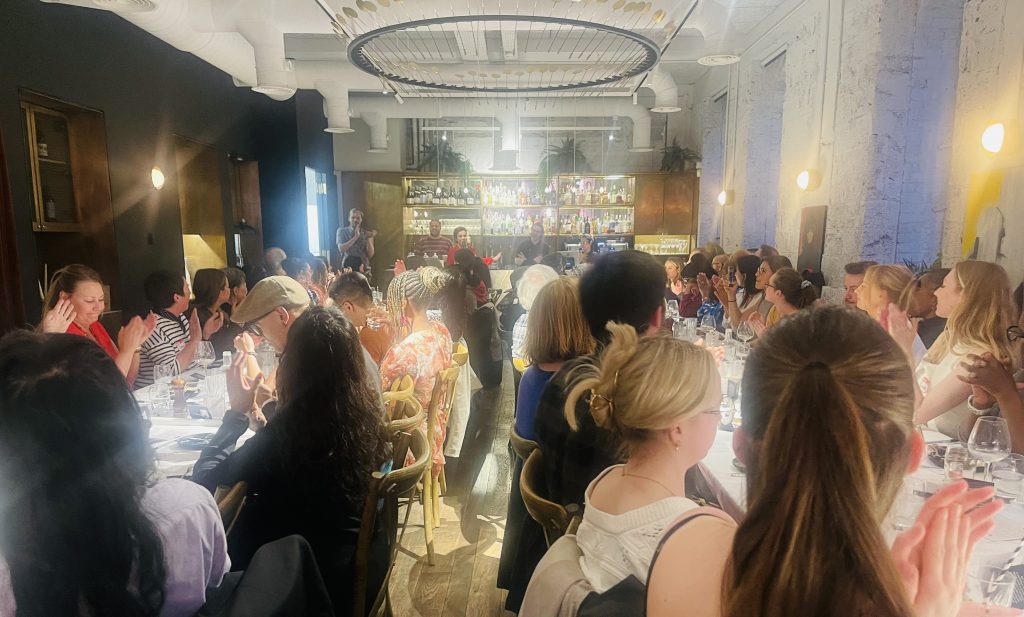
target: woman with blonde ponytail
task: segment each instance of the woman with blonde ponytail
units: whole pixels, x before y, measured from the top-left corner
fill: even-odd
[[[648,567],[663,531],[681,514],[699,507],[685,496],[684,473],[703,459],[712,445],[719,421],[720,386],[716,365],[711,353],[690,343],[662,336],[640,338],[631,326],[608,323],[611,339],[596,363],[579,366],[564,408],[567,421],[576,428],[576,402],[583,397],[589,397],[591,414],[598,426],[612,433],[624,446],[627,462],[607,468],[586,489],[584,516],[577,535],[583,573],[596,592],[603,592],[632,575],[642,583],[646,582]],[[724,513],[717,525],[733,524]]]
[[[977,507],[992,498],[992,488],[968,491],[963,481],[948,485],[927,501],[915,525],[889,545],[882,528],[906,474],[918,466],[924,442],[913,430],[913,386],[910,365],[899,346],[865,314],[836,306],[797,313],[769,330],[748,359],[743,384],[743,426],[737,440],[737,454],[745,464],[748,510],[733,539],[714,545],[684,526],[665,543],[649,578],[647,616],[675,615],[701,593],[720,590],[722,602],[684,614],[735,617],[952,617],[958,612],[966,565],[975,541],[990,531],[999,502]],[[714,565],[725,562],[724,575],[717,581],[708,580]],[[926,546],[928,561],[921,559]]]

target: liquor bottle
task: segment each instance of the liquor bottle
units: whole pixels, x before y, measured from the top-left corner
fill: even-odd
[[[583,231],[584,234],[588,234],[588,235],[592,233],[592,229],[590,219],[588,218],[584,218]]]
[[[406,205],[413,205],[415,202],[415,198],[412,185],[410,184],[407,192],[406,201]]]

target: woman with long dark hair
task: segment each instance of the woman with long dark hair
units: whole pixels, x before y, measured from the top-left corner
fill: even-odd
[[[204,602],[206,588],[218,585],[229,564],[221,518],[209,493],[180,478],[151,482],[155,464],[139,408],[113,361],[100,347],[78,336],[16,332],[0,340],[0,484],[4,487],[0,505],[0,614],[23,617],[78,616],[192,616]]]
[[[726,303],[726,316],[732,328],[738,328],[740,324],[749,319],[757,312],[758,307],[764,296],[764,290],[757,287],[757,272],[762,260],[752,255],[743,255],[735,259],[735,282],[729,282],[727,272],[718,278],[717,287],[719,298],[724,298]]]
[[[249,385],[240,377],[245,356],[239,353],[228,374],[232,410],[225,415],[223,424],[196,464],[192,479],[212,491],[216,486],[247,482],[247,501],[229,539],[229,549],[235,569],[245,569],[257,549],[265,543],[293,534],[302,535],[311,545],[337,613],[352,605],[353,557],[358,536],[362,508],[371,474],[381,468],[386,456],[386,437],[380,398],[365,367],[362,348],[355,328],[336,307],[310,307],[298,317],[288,332],[276,379],[278,399],[272,410],[269,404],[262,409],[269,421],[264,427],[254,423],[257,434],[229,455],[228,451],[259,413],[253,398],[259,382]],[[373,573],[371,583],[382,581],[383,571]],[[386,558],[378,556],[374,565],[386,566]]]
[[[204,331],[211,330],[207,339],[212,343],[218,356],[225,351],[231,351],[234,347],[234,337],[241,332],[241,327],[236,324],[232,326],[230,321],[222,311],[221,306],[229,302],[232,293],[228,277],[224,270],[208,268],[197,270],[193,278],[192,287],[194,297],[190,308],[196,309],[200,323],[204,326]],[[215,329],[206,327],[214,318],[218,318],[222,325]]]

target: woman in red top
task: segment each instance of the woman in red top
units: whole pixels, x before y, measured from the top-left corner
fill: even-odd
[[[40,331],[50,333],[68,333],[86,337],[92,340],[114,359],[116,364],[129,383],[133,381],[138,368],[139,357],[137,353],[141,345],[151,334],[155,324],[155,315],[150,314],[145,321],[136,316],[119,330],[117,346],[98,320],[106,305],[101,277],[95,270],[80,264],[72,264],[57,271],[52,278],[44,303],[43,319],[39,326]]]

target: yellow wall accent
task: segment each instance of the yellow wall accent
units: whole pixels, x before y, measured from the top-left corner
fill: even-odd
[[[962,244],[962,253],[965,257],[972,251],[977,235],[977,224],[982,214],[987,208],[999,205],[1004,174],[1002,170],[971,173],[968,185],[966,210]]]

